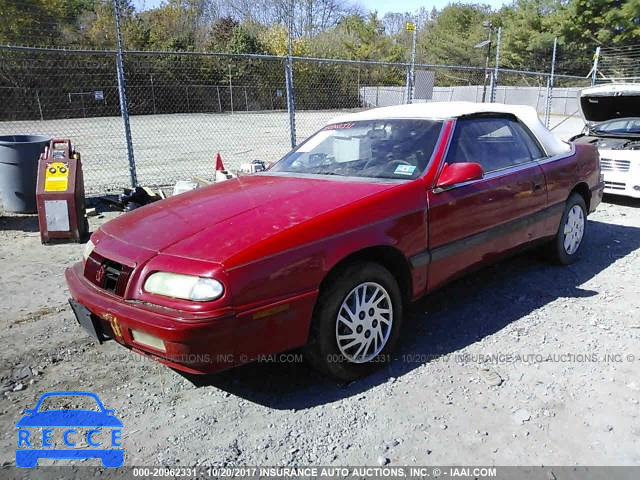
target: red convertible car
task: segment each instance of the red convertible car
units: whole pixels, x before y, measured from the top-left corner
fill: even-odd
[[[233,179],[166,199],[125,214],[99,228],[88,243],[83,260],[65,271],[77,320],[99,341],[109,338],[176,369],[193,373],[211,373],[300,346],[312,365],[339,379],[352,379],[387,361],[400,335],[404,306],[467,271],[531,245],[545,244],[555,260],[566,265],[579,257],[587,226],[586,216],[601,202],[603,186],[596,147],[563,142],[546,130],[531,107],[470,103],[426,103],[374,109],[341,117],[317,132],[265,172]]]

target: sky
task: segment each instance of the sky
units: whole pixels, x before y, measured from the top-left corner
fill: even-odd
[[[431,0],[427,1],[423,0],[359,0],[358,3],[370,10],[377,10],[380,17],[389,12],[413,12],[424,5],[429,11],[434,7],[437,9],[441,9],[451,2],[451,0]],[[504,4],[510,4],[511,0],[455,0],[456,3],[477,4],[487,4],[496,9],[500,8]],[[140,10],[143,6],[147,9],[153,8],[161,4],[163,0],[133,0],[133,4]]]
[[[428,1],[420,0],[360,0],[359,3],[370,10],[377,10],[381,16],[388,12],[413,12],[423,6],[430,11],[434,6],[438,11],[453,1],[449,0],[432,0]],[[478,4],[487,4],[496,9],[500,7],[505,3],[511,3],[507,0],[455,0],[455,3]]]

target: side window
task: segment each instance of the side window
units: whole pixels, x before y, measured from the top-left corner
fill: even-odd
[[[454,134],[447,158],[447,163],[468,162],[475,162],[480,164],[485,172],[491,172],[531,161],[543,156],[541,150],[525,129],[516,121],[506,117],[480,117],[478,118],[462,119],[457,121]]]
[[[521,124],[516,122],[512,122],[512,126],[515,130],[518,136],[525,144],[531,156],[534,160],[538,160],[546,156],[542,150],[538,143],[532,136],[527,129],[524,128]]]

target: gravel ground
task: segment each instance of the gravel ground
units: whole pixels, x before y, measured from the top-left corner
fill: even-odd
[[[576,465],[640,465],[640,280],[640,203],[608,197],[590,218],[582,260],[569,267],[550,266],[534,250],[474,273],[434,293],[410,309],[395,362],[369,377],[346,385],[323,378],[298,359],[296,352],[274,361],[256,363],[213,376],[188,379],[167,368],[145,360],[112,342],[97,347],[76,323],[67,304],[63,269],[81,256],[82,244],[40,245],[36,216],[1,215],[0,220],[0,288],[5,328],[1,329],[0,464],[11,465],[18,437],[15,424],[25,408],[31,408],[42,393],[54,390],[83,390],[96,392],[124,423],[125,465],[411,465],[415,464]],[[108,213],[90,220],[92,229],[118,214]],[[98,460],[85,460],[77,464],[98,465]],[[41,460],[40,464],[55,464],[61,461]]]

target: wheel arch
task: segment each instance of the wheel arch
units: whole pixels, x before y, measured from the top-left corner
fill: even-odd
[[[332,266],[323,279],[320,285],[320,290],[322,290],[330,280],[349,264],[355,261],[368,261],[379,264],[388,270],[396,280],[400,289],[403,303],[408,304],[412,300],[413,285],[411,273],[411,268],[408,260],[400,250],[392,246],[386,245],[374,246],[364,248],[351,253],[340,260]]]
[[[587,183],[582,182],[573,187],[570,193],[569,198],[572,194],[576,193],[582,196],[585,202],[587,213],[589,212],[590,208],[591,192]]]

